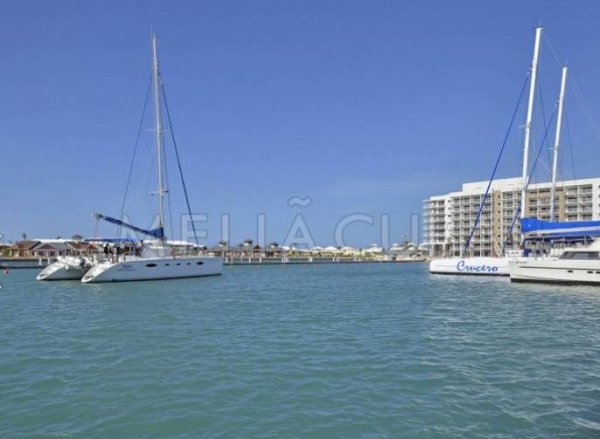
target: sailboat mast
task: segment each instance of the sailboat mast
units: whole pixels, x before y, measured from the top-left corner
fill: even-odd
[[[563,108],[565,92],[568,67],[564,66],[562,69],[562,73],[560,90],[558,104],[558,109],[557,122],[553,152],[552,180],[550,206],[550,220],[555,221],[555,202],[556,184],[557,174],[558,152],[560,142],[561,128],[562,124]]]
[[[542,31],[542,27],[536,27],[534,50],[531,67],[531,76],[527,112],[525,128],[524,143],[522,178],[522,187],[521,196],[520,215],[521,219],[526,218],[526,188],[528,180],[528,161],[531,131],[531,123],[532,119],[537,75],[537,70],[540,42]]]
[[[159,227],[164,228],[164,197],[166,190],[164,186],[163,169],[163,165],[162,161],[163,157],[163,135],[161,109],[160,78],[159,64],[157,50],[157,35],[153,33],[151,34],[152,42],[152,58],[154,93],[155,115],[155,134],[157,153],[158,183],[159,213]]]

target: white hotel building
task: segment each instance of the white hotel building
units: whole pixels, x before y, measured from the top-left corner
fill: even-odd
[[[431,256],[437,257],[458,256],[470,234],[486,189],[488,181],[463,184],[462,191],[431,197],[423,202],[423,226],[424,244],[429,250]],[[521,177],[495,180],[492,184],[479,223],[471,242],[469,254],[475,256],[499,256],[520,203],[521,195]],[[557,182],[555,200],[556,221],[600,220],[600,178],[592,178]],[[546,220],[550,220],[550,183],[530,184],[527,197],[526,216]],[[505,249],[518,248],[520,240],[520,225],[518,217]]]

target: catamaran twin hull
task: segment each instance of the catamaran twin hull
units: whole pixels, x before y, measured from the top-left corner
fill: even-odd
[[[84,258],[67,256],[65,257],[58,257],[56,261],[48,266],[37,275],[37,280],[44,280],[48,281],[53,280],[80,280],[91,267],[91,262]]]
[[[219,257],[171,257],[169,258],[140,258],[115,263],[107,262],[98,263],[88,271],[82,279],[82,283],[116,282],[146,280],[156,280],[212,276],[222,274],[223,259]]]
[[[430,273],[435,274],[470,275],[491,276],[509,276],[508,258],[480,257],[472,257],[470,258],[451,258],[435,259],[430,262]]]

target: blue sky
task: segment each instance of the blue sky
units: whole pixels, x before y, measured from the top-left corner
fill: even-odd
[[[410,233],[410,214],[420,212],[423,198],[461,188],[460,182],[488,179],[531,58],[534,26],[541,21],[545,29],[540,71],[544,110],[548,118],[558,90],[560,68],[547,42],[567,63],[591,114],[600,116],[600,40],[597,26],[600,4],[591,0],[549,1],[256,1],[19,1],[5,2],[0,19],[0,164],[0,230],[4,241],[19,239],[23,232],[31,238],[95,234],[94,210],[118,216],[149,76],[149,29],[158,33],[161,65],[194,212],[207,213],[208,244],[220,239],[220,214],[231,215],[230,241],[257,237],[257,213],[267,217],[267,240],[284,240],[296,215],[301,213],[315,242],[325,246],[333,242],[336,224],[347,215],[359,213],[377,217],[376,225],[354,223],[345,231],[346,244],[361,246],[380,241],[379,215],[389,214],[391,241],[400,241]],[[566,98],[574,165],[566,148],[561,169],[565,178],[599,176],[600,143],[570,88]],[[132,221],[148,226],[153,211],[152,136],[144,129],[127,212]],[[520,175],[520,132],[514,129],[499,176]],[[170,176],[174,217],[185,210],[174,168]],[[287,200],[294,196],[312,198],[310,207],[288,207]],[[100,226],[104,237],[115,233],[109,225]],[[539,171],[536,180],[547,180],[547,173]],[[150,128],[152,119],[147,118],[143,129]],[[176,223],[173,235],[181,236]]]

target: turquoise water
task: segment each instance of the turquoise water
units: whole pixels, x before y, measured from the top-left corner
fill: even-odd
[[[318,265],[314,266],[228,267],[221,278],[117,284],[42,283],[34,281],[34,271],[14,271],[0,278],[0,437],[182,437],[279,437],[343,438],[348,437],[434,438],[439,437],[600,437],[600,288],[512,285],[507,279],[432,277],[421,264]]]

